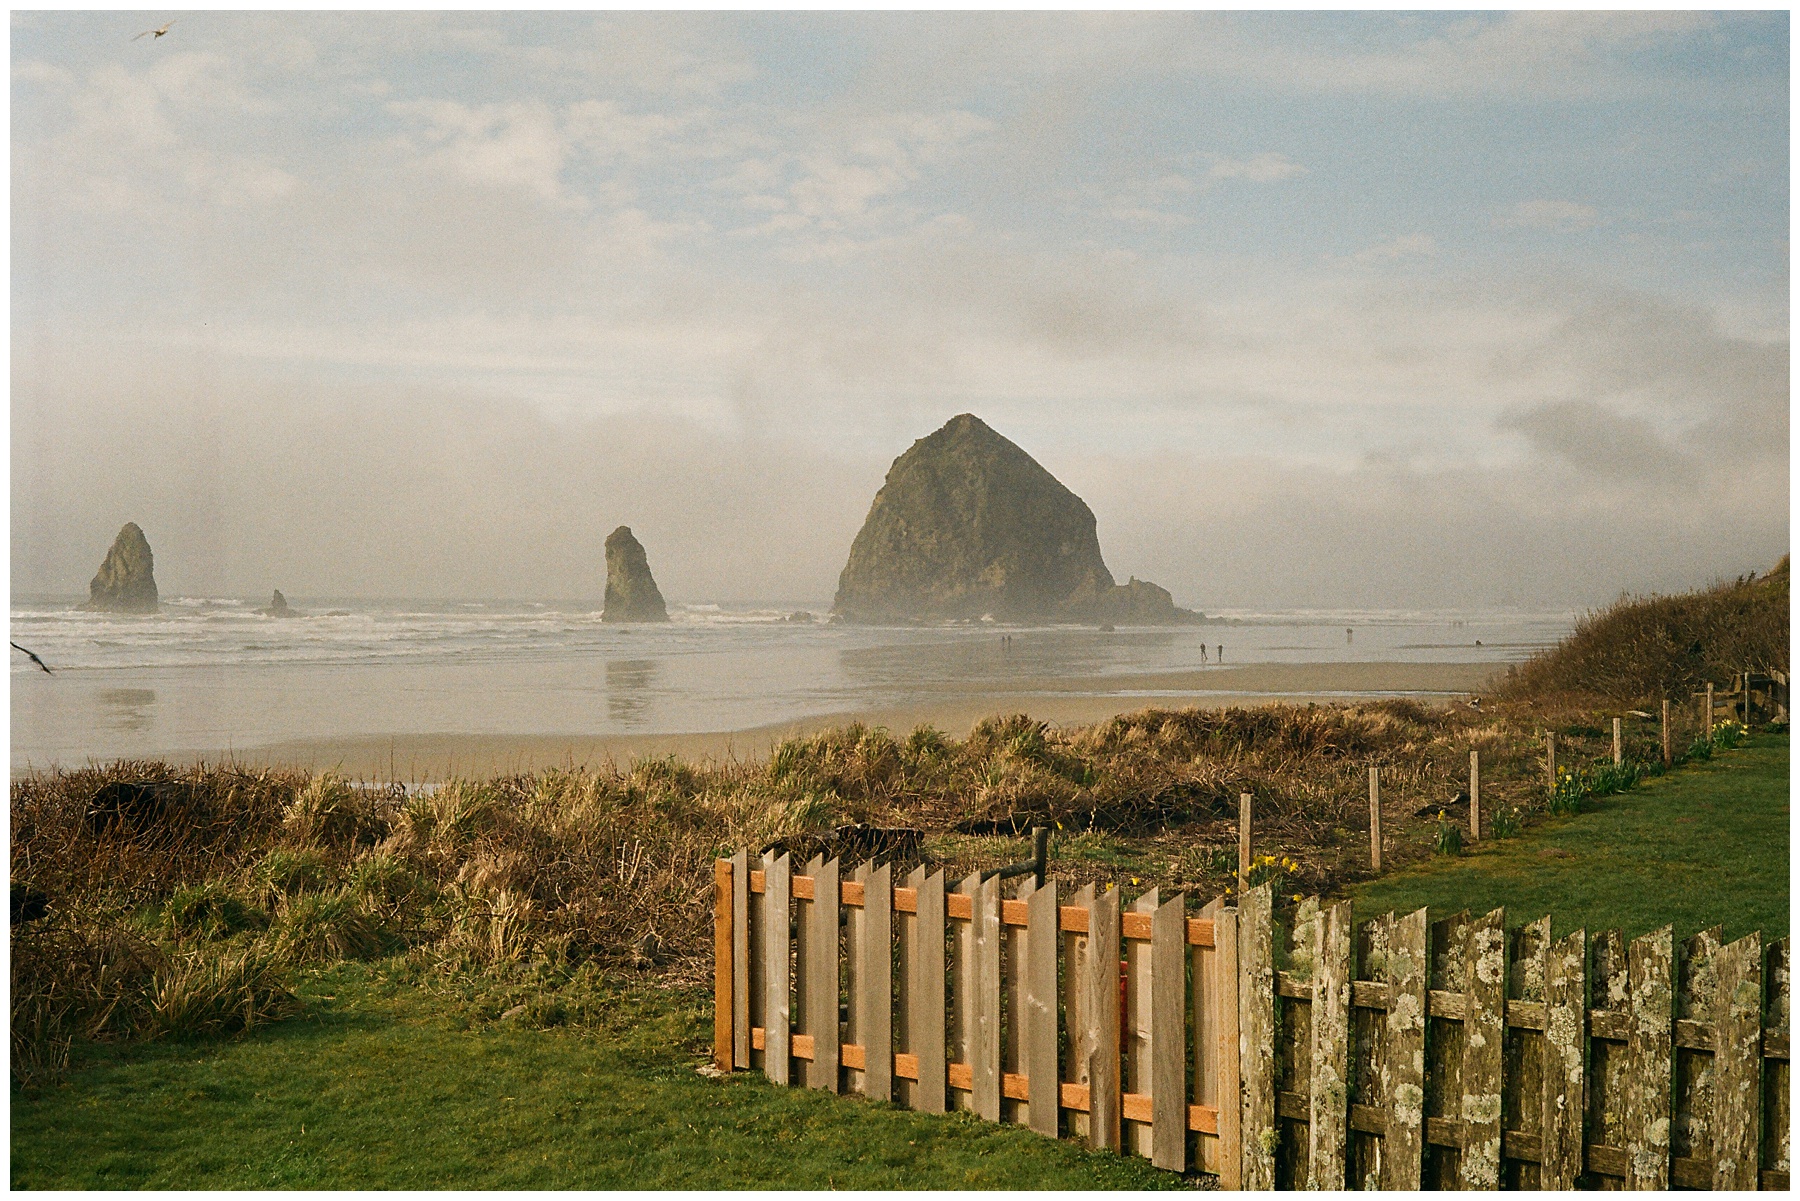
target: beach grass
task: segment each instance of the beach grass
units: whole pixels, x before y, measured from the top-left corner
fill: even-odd
[[[1092,1152],[1012,1127],[769,1085],[756,1073],[702,1076],[710,1030],[710,998],[701,988],[596,982],[579,997],[497,1018],[520,991],[435,981],[391,960],[324,968],[302,981],[303,1016],[238,1039],[85,1046],[61,1083],[12,1092],[11,1185],[31,1189],[145,1188],[790,1189],[1141,1189],[1183,1187],[1182,1177],[1153,1170],[1146,1160]],[[585,1024],[540,1026],[578,1015]]]
[[[1763,733],[1740,746],[1611,796],[1586,798],[1581,814],[1545,818],[1521,837],[1469,846],[1460,857],[1437,856],[1350,889],[1359,920],[1392,910],[1398,914],[1429,906],[1436,918],[1464,909],[1476,914],[1503,905],[1512,924],[1551,914],[1558,934],[1581,926],[1593,931],[1617,927],[1630,937],[1673,923],[1678,938],[1719,924],[1728,940],[1760,929],[1765,939],[1785,937],[1789,929],[1789,739],[1786,733]]]

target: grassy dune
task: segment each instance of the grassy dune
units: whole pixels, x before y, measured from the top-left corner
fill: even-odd
[[[1719,924],[1727,940],[1761,929],[1766,941],[1789,934],[1790,795],[1789,737],[1784,733],[1756,735],[1747,745],[1623,793],[1589,801],[1586,813],[1548,819],[1524,838],[1486,843],[1461,857],[1434,859],[1352,889],[1359,918],[1429,906],[1437,917],[1463,909],[1480,913],[1504,905],[1512,922],[1552,914],[1557,935],[1574,928],[1621,928],[1630,938],[1673,922],[1679,938]]]

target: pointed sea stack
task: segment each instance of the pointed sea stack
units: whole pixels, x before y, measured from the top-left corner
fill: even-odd
[[[302,615],[299,611],[292,609],[279,589],[275,589],[273,593],[271,604],[265,608],[257,610],[258,614],[278,618],[296,617]]]
[[[90,599],[82,608],[92,611],[136,613],[156,613],[159,607],[159,596],[153,573],[153,554],[139,525],[128,521],[121,529],[90,586]]]
[[[994,618],[1000,621],[1171,624],[1202,620],[1201,615],[1174,607],[1169,592],[1140,580],[1117,586],[1100,553],[1093,511],[1027,453],[971,414],[962,414],[911,447],[894,462],[851,549],[834,604],[834,613],[847,621],[873,623]]]
[[[607,537],[605,544],[607,579],[602,621],[608,623],[664,622],[669,621],[665,603],[648,566],[646,553],[627,526],[620,526]]]

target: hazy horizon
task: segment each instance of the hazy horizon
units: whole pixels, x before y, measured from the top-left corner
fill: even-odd
[[[629,524],[671,602],[826,601],[891,460],[957,412],[975,412],[1090,504],[1112,574],[1154,580],[1194,609],[1588,607],[1630,593],[1683,591],[1769,567],[1789,548],[1788,13],[547,14],[183,13],[167,37],[133,42],[142,14],[13,13],[12,594],[81,595],[123,522],[145,529],[167,595],[575,600],[603,592],[605,534]]]

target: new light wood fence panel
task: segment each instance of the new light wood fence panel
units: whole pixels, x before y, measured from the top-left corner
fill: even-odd
[[[936,1112],[951,1098],[980,1116],[1147,1157],[1162,1169],[1214,1171],[1227,1188],[1787,1188],[1789,945],[1702,931],[1677,943],[1668,928],[1628,942],[1615,931],[1553,933],[1549,918],[1509,927],[1502,911],[1429,923],[1424,910],[1351,926],[1349,904],[1310,901],[1279,915],[1268,885],[1248,892],[1235,909],[1216,899],[1188,918],[1185,897],[1146,893],[1126,908],[1120,891],[1021,883],[1010,898],[998,878],[971,877],[947,895],[942,874],[916,869],[896,888],[889,868],[814,860],[796,875],[789,859],[736,855],[715,865],[715,1057],[722,1066],[760,1068],[771,1082],[858,1093]]]

